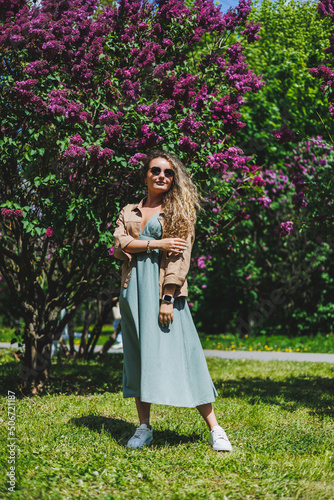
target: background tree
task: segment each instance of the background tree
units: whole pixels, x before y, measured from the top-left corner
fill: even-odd
[[[321,19],[317,14],[317,5],[312,2],[272,2],[265,0],[253,9],[250,16],[254,24],[261,22],[260,39],[256,44],[248,45],[245,51],[246,59],[252,69],[262,74],[266,84],[257,94],[250,94],[242,111],[246,125],[234,138],[250,154],[255,154],[257,161],[263,168],[260,182],[266,181],[265,191],[268,197],[267,210],[260,214],[247,210],[248,220],[225,235],[224,243],[219,245],[220,252],[212,251],[210,261],[204,255],[193,263],[199,267],[193,274],[193,308],[198,325],[207,333],[228,331],[254,335],[276,333],[295,335],[301,332],[312,335],[320,330],[324,333],[332,332],[332,281],[330,277],[333,270],[331,237],[332,227],[332,162],[329,145],[323,142],[311,140],[298,146],[296,141],[319,134],[329,136],[332,121],[317,81],[310,73],[310,68],[321,63],[331,30],[329,19]],[[307,206],[302,206],[306,195]],[[303,226],[303,234],[298,232]]]
[[[261,74],[266,84],[258,94],[249,95],[247,103],[243,109],[243,117],[247,124],[239,134],[237,139],[247,153],[256,155],[258,164],[267,167],[274,165],[284,169],[285,155],[286,150],[276,138],[274,132],[284,127],[293,131],[299,140],[326,134],[322,120],[327,127],[331,128],[331,119],[318,84],[308,70],[321,62],[331,29],[329,19],[318,17],[316,3],[312,1],[293,0],[289,2],[264,0],[253,8],[251,18],[254,23],[262,23],[259,33],[261,37],[258,43],[248,46],[245,51],[246,60],[254,71]]]
[[[50,370],[50,346],[84,301],[106,289],[116,294],[117,265],[112,258],[112,235],[115,219],[122,205],[142,195],[139,168],[147,150],[157,146],[166,148],[179,154],[193,174],[205,197],[207,210],[202,214],[202,246],[220,237],[222,229],[243,218],[245,204],[261,207],[263,187],[255,181],[257,167],[248,165],[251,159],[231,143],[231,137],[244,125],[240,120],[243,95],[261,88],[261,81],[245,64],[242,44],[229,42],[229,36],[237,31],[246,44],[257,39],[258,26],[246,22],[250,11],[250,1],[241,0],[237,9],[222,15],[219,8],[208,0],[197,0],[190,6],[179,0],[147,2],[120,1],[117,7],[101,9],[95,0],[45,0],[37,4],[20,0],[0,0],[1,93],[0,174],[1,237],[0,244],[0,271],[24,324],[23,337],[25,352],[21,375],[21,386],[41,390]],[[59,320],[60,310],[67,308],[63,319]],[[201,55],[196,49],[206,43]],[[211,222],[212,209],[217,213]]]

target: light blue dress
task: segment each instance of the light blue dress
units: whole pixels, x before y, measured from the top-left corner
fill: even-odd
[[[158,320],[160,306],[159,293],[159,250],[152,250],[150,254],[144,252],[136,254],[127,289],[122,287],[120,298],[120,308],[122,319],[123,348],[124,352],[123,387],[124,397],[140,397],[141,401],[145,402],[183,407],[193,407],[214,401],[217,393],[210,376],[199,338],[185,297],[176,298],[174,304],[174,321],[167,327],[162,327]],[[161,239],[162,230],[158,214],[154,214],[149,220],[138,238],[142,240]]]

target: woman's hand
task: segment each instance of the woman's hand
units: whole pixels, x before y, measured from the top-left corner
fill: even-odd
[[[178,238],[163,238],[165,239],[158,240],[154,243],[157,244],[158,242],[159,248],[158,246],[159,249],[167,252],[171,252],[177,254],[181,253],[186,249],[188,245],[186,241],[182,239]]]
[[[165,302],[161,302],[160,308],[159,319],[160,324],[164,327],[168,327],[170,323],[174,322],[173,321],[173,304],[170,304]]]

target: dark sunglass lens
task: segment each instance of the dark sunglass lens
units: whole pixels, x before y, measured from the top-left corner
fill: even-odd
[[[170,169],[167,168],[164,173],[165,173],[165,176],[169,178],[170,178],[174,176],[174,170]]]
[[[152,167],[151,169],[151,173],[154,175],[159,175],[161,171],[161,168],[159,167]]]
[[[174,176],[174,170],[168,168],[163,171],[164,175],[168,178],[170,178]],[[155,176],[160,175],[161,172],[161,168],[159,167],[153,167],[150,169],[152,174],[153,175]]]

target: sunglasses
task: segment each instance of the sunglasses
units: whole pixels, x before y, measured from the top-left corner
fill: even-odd
[[[167,168],[163,171],[164,173],[164,175],[168,178],[173,178],[174,176],[174,170],[170,169],[171,168]],[[152,175],[157,176],[161,173],[162,169],[159,167],[155,166],[150,168]]]

